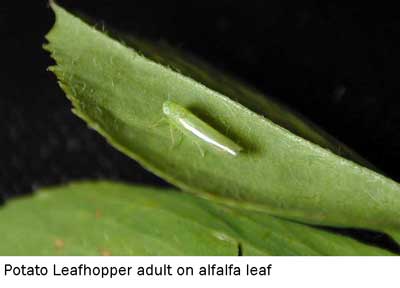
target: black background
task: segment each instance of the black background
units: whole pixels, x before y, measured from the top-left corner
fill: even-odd
[[[128,1],[61,1],[57,2],[68,8],[82,12],[117,29],[157,41],[162,39],[211,63],[215,66],[245,80],[262,91],[268,93],[299,112],[354,149],[395,180],[400,180],[398,165],[400,158],[400,120],[398,95],[400,91],[399,74],[399,44],[395,41],[400,35],[400,23],[396,7],[364,6],[347,7],[327,1],[315,2],[293,1]],[[55,77],[45,69],[53,63],[42,47],[44,36],[53,24],[54,17],[46,1],[17,1],[17,5],[5,0],[0,7],[0,193],[3,199],[31,192],[39,187],[79,179],[111,179],[160,185],[166,184],[108,145],[104,140],[70,112],[70,105],[57,85]]]

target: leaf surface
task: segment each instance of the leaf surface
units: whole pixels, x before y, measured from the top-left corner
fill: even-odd
[[[360,243],[352,239],[307,226],[278,219],[261,213],[226,207],[191,195],[173,190],[163,190],[149,187],[133,186],[108,182],[81,182],[55,188],[49,188],[38,191],[34,196],[11,201],[0,209],[0,227],[3,232],[0,247],[0,255],[229,255],[234,256],[240,253],[244,255],[391,255],[387,251]]]

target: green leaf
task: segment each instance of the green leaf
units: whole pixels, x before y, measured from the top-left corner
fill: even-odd
[[[255,113],[224,95],[164,66],[154,62],[96,30],[53,3],[57,21],[47,36],[49,43],[46,47],[57,62],[57,66],[52,67],[68,97],[72,101],[75,113],[105,137],[116,148],[139,162],[149,170],[186,191],[227,204],[252,210],[264,211],[274,215],[312,224],[373,229],[385,232],[400,231],[400,186],[395,182],[375,172],[343,158],[290,132],[263,116]],[[163,118],[162,105],[168,99],[184,107],[245,149],[238,157],[232,157],[214,149],[205,144],[183,136],[166,123],[159,124]],[[246,103],[255,103],[251,107],[259,106],[267,112],[263,114],[281,124],[286,121],[286,127],[304,127],[297,132],[308,133],[311,140],[333,150],[331,143],[296,117],[269,100],[264,101],[249,89],[241,88],[239,93],[228,83],[221,81],[224,92],[231,88],[230,97],[236,99],[249,97]],[[282,115],[281,121],[275,120]]]
[[[166,255],[238,255],[239,251],[244,255],[390,255],[387,251],[360,243],[352,239],[301,224],[293,223],[260,213],[225,207],[197,197],[172,190],[165,190],[105,182],[82,182],[56,188],[50,188],[42,190],[32,197],[12,201],[0,209],[0,227],[3,232],[0,247],[0,255]]]

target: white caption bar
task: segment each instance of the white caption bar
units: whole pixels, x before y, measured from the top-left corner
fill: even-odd
[[[90,287],[107,287],[111,284],[117,287],[133,287],[137,284],[144,284],[148,287],[186,287],[204,287],[204,285],[228,285],[254,287],[260,286],[267,287],[352,287],[375,287],[385,285],[389,283],[398,284],[398,275],[400,271],[400,257],[0,257],[0,283],[2,287],[11,287],[11,285],[29,285],[29,287],[58,287],[71,287],[71,285],[90,285]]]

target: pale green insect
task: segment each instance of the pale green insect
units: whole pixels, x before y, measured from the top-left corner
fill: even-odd
[[[236,157],[243,148],[231,140],[203,121],[185,108],[175,103],[170,101],[163,102],[163,112],[170,121],[184,134],[188,137],[194,137],[218,149]]]

